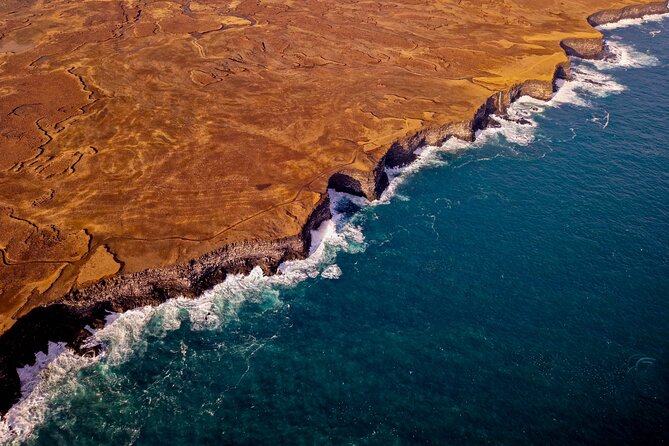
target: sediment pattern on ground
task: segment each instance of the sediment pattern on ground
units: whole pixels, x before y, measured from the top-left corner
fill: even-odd
[[[493,113],[503,113],[511,102],[524,94],[546,100],[553,94],[555,78],[569,78],[569,55],[596,58],[603,53],[602,36],[591,25],[668,11],[664,1],[641,5],[626,1],[540,1],[531,8],[514,1],[456,1],[383,3],[307,1],[298,3],[235,1],[223,6],[215,2],[111,1],[107,2],[9,1],[0,6],[1,117],[0,190],[0,330],[0,410],[19,397],[15,367],[32,361],[35,350],[44,349],[48,340],[63,340],[76,347],[84,336],[83,325],[100,323],[107,311],[120,311],[182,295],[193,296],[225,279],[228,274],[246,272],[258,265],[271,274],[282,261],[306,256],[312,229],[329,217],[326,187],[375,198],[388,184],[383,168],[409,163],[416,148],[455,137],[471,140]]]

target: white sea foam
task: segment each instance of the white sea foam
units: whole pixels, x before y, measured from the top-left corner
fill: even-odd
[[[54,393],[55,388],[63,391],[67,387],[75,387],[77,382],[71,379],[79,370],[94,363],[97,359],[81,357],[76,355],[61,343],[49,343],[47,354],[41,352],[36,355],[36,363],[31,366],[26,366],[17,370],[21,379],[21,389],[23,396],[20,402],[14,406],[10,410],[0,421],[0,444],[18,444],[26,440],[36,427],[46,419],[46,404]]]
[[[534,142],[537,126],[536,117],[550,107],[569,105],[581,107],[590,107],[592,98],[603,97],[624,91],[626,87],[615,81],[613,76],[605,71],[619,66],[616,61],[612,60],[595,66],[582,62],[572,69],[573,79],[569,81],[558,80],[558,90],[549,101],[543,101],[526,96],[520,98],[508,108],[506,116],[492,116],[499,126],[491,126],[476,132],[475,141],[469,142],[450,137],[442,146],[426,146],[416,150],[417,159],[406,167],[385,169],[391,183],[383,194],[378,203],[387,203],[396,198],[398,189],[403,182],[413,174],[428,167],[436,167],[447,163],[442,158],[443,153],[455,153],[476,148],[500,138],[514,145],[527,146]],[[630,63],[639,53],[634,53],[630,47],[616,44],[615,48],[621,48],[620,53],[630,55],[625,61],[629,67],[638,66]]]
[[[340,278],[342,274],[342,270],[341,269],[338,265],[334,264],[332,264],[325,268],[321,274],[322,277],[328,279],[332,279],[332,280]]]
[[[330,190],[333,218],[325,222],[316,230],[312,232],[312,244],[309,257],[305,260],[285,262],[279,266],[279,274],[266,277],[258,266],[247,275],[231,275],[223,282],[196,299],[178,298],[170,300],[156,307],[141,307],[119,314],[109,314],[105,327],[92,333],[89,344],[103,344],[107,347],[103,354],[95,358],[83,358],[68,350],[64,344],[49,343],[49,352],[36,354],[36,364],[18,369],[22,385],[22,398],[0,421],[0,444],[11,444],[25,441],[37,425],[43,422],[46,416],[46,402],[66,387],[73,388],[77,386],[76,373],[83,368],[97,363],[101,367],[106,368],[122,363],[133,355],[141,355],[148,347],[151,338],[164,336],[171,331],[179,329],[184,319],[189,319],[194,330],[217,329],[237,317],[236,312],[242,303],[255,300],[264,302],[274,299],[274,305],[282,305],[279,299],[280,290],[297,284],[307,279],[320,276],[330,279],[336,279],[341,276],[341,269],[334,262],[337,252],[342,251],[354,253],[363,251],[366,247],[361,227],[345,215],[336,210],[348,201],[358,206],[365,206],[369,204],[365,199]]]
[[[522,147],[533,142],[537,124],[535,117],[549,107],[559,107],[565,104],[584,107],[591,106],[591,98],[600,97],[625,90],[607,71],[619,67],[631,68],[647,66],[658,63],[654,57],[636,51],[631,47],[615,40],[608,43],[613,57],[604,61],[582,62],[573,68],[573,81],[561,82],[559,90],[550,101],[544,102],[527,97],[521,98],[511,106],[506,117],[493,116],[500,126],[487,128],[477,133],[475,142],[468,142],[451,138],[440,146],[425,146],[416,151],[417,160],[406,167],[386,170],[391,183],[380,199],[372,203],[362,198],[329,190],[333,218],[312,232],[312,245],[307,259],[280,264],[278,275],[267,277],[260,268],[255,268],[247,275],[234,275],[196,299],[176,298],[155,307],[138,308],[121,314],[109,314],[105,328],[93,332],[88,343],[106,345],[104,353],[94,359],[77,356],[62,344],[51,343],[47,353],[37,353],[35,365],[24,367],[18,370],[21,381],[22,398],[0,421],[0,444],[17,444],[28,438],[36,426],[43,422],[46,416],[46,403],[57,393],[77,388],[76,376],[79,370],[97,363],[100,367],[109,367],[126,361],[132,355],[140,355],[148,346],[148,337],[160,337],[180,328],[186,318],[196,330],[220,329],[229,321],[235,319],[240,306],[247,301],[269,302],[273,305],[281,305],[280,290],[319,276],[328,279],[337,279],[342,275],[341,269],[335,262],[338,251],[354,253],[364,251],[366,244],[360,224],[339,210],[348,203],[358,207],[387,204],[391,199],[402,198],[397,192],[399,185],[414,173],[422,169],[446,164],[440,154],[457,152],[478,147],[499,137]]]
[[[148,337],[159,337],[180,328],[183,318],[189,318],[194,329],[208,329],[217,328],[236,317],[236,311],[244,301],[278,296],[280,287],[289,287],[307,279],[320,276],[335,279],[341,275],[341,269],[333,263],[337,251],[359,252],[366,248],[361,228],[336,212],[336,207],[348,200],[359,205],[366,205],[365,200],[332,191],[333,219],[322,224],[312,235],[314,243],[310,250],[310,255],[306,260],[286,262],[279,267],[280,274],[268,277],[264,275],[260,268],[254,268],[249,275],[232,275],[220,284],[197,299],[177,298],[156,307],[144,307],[130,310],[122,314],[109,314],[105,328],[92,333],[89,344],[102,344],[107,346],[105,353],[97,358],[82,358],[69,351],[64,344],[50,343],[48,353],[37,353],[35,364],[18,370],[22,385],[22,399],[0,421],[0,443],[17,443],[26,439],[37,425],[44,421],[46,414],[46,402],[65,386],[76,387],[76,374],[81,368],[97,363],[104,367],[114,366],[126,360],[132,355],[140,355],[148,346]]]
[[[596,28],[603,31],[608,31],[632,26],[636,26],[647,23],[660,22],[668,18],[669,18],[669,14],[654,14],[652,15],[648,15],[641,18],[628,19],[624,19],[617,22],[610,23],[601,25]]]
[[[630,45],[618,39],[614,38],[606,41],[606,46],[609,54],[604,60],[591,61],[598,69],[605,70],[613,68],[638,68],[655,66],[660,62],[655,56],[645,53],[640,52]]]

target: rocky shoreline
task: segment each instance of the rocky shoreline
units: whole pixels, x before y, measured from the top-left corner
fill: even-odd
[[[0,414],[5,414],[20,397],[20,381],[16,369],[34,362],[36,352],[47,350],[48,342],[64,342],[80,354],[96,354],[95,348],[87,348],[83,346],[90,333],[82,327],[100,327],[110,312],[120,312],[147,305],[156,305],[179,296],[195,297],[225,280],[228,275],[249,273],[254,267],[260,267],[267,274],[275,274],[283,261],[306,258],[311,241],[311,231],[330,218],[329,197],[324,193],[298,236],[274,240],[231,244],[183,264],[110,278],[87,288],[73,291],[52,304],[34,309],[20,319],[0,337]],[[377,199],[389,185],[385,169],[405,165],[415,160],[417,149],[426,145],[439,145],[451,137],[473,142],[476,132],[491,125],[491,114],[505,114],[510,104],[524,95],[543,100],[549,100],[557,88],[556,82],[561,79],[570,79],[570,65],[568,61],[555,67],[552,81],[528,80],[491,96],[475,113],[471,120],[421,131],[391,145],[376,167],[370,172],[351,170],[340,171],[330,176],[327,187],[371,199]],[[593,26],[655,14],[669,13],[669,7],[665,1],[598,12],[588,17],[588,22]],[[604,57],[606,49],[602,37],[587,39],[566,39],[561,42],[562,47],[569,56],[594,59]]]

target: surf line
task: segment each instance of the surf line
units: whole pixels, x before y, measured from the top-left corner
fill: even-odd
[[[389,178],[388,186],[377,200],[371,201],[361,197],[329,189],[331,218],[311,232],[312,242],[307,259],[284,262],[280,265],[278,275],[266,276],[258,266],[247,275],[231,275],[222,283],[195,299],[179,298],[169,300],[155,307],[142,307],[119,314],[108,314],[105,326],[98,330],[89,329],[91,336],[86,343],[104,346],[98,357],[82,357],[67,349],[63,343],[49,343],[48,351],[37,353],[35,363],[18,369],[21,380],[21,399],[0,420],[0,443],[24,442],[39,424],[46,420],[47,404],[65,383],[76,387],[76,373],[82,369],[104,361],[112,365],[123,363],[142,338],[143,331],[153,316],[160,315],[163,319],[162,328],[165,332],[179,328],[178,312],[182,309],[186,309],[195,329],[214,329],[221,326],[221,316],[211,309],[216,300],[221,299],[241,305],[249,293],[260,288],[269,289],[295,286],[305,280],[321,277],[328,279],[338,278],[342,273],[335,261],[338,252],[363,252],[366,246],[362,228],[355,218],[339,210],[349,202],[360,208],[387,204],[397,195],[399,186],[412,175],[424,168],[444,164],[439,159],[439,153],[456,152],[479,147],[497,136],[503,136],[507,141],[520,145],[532,144],[537,123],[533,118],[547,108],[566,104],[587,107],[591,104],[581,93],[586,90],[596,97],[623,91],[624,87],[605,71],[617,67],[642,67],[651,65],[657,61],[616,41],[610,41],[607,45],[612,55],[608,60],[577,62],[572,80],[557,82],[557,90],[549,101],[543,101],[524,96],[511,104],[505,116],[492,115],[489,126],[477,131],[473,142],[451,137],[439,146],[422,146],[415,151],[416,159],[408,165],[384,169]]]

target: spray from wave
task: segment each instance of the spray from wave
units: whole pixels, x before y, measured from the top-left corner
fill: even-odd
[[[650,67],[657,64],[658,60],[652,56],[636,51],[633,47],[618,40],[607,41],[610,54],[606,60],[580,61],[572,67],[573,80],[569,81],[558,80],[558,90],[549,101],[543,101],[526,96],[520,98],[510,106],[506,116],[491,115],[496,124],[477,132],[475,141],[470,143],[453,137],[440,146],[426,146],[416,151],[418,158],[407,167],[385,169],[390,179],[390,184],[379,201],[382,205],[398,197],[398,188],[411,175],[425,168],[441,166],[448,163],[441,155],[446,154],[456,154],[463,151],[478,148],[495,141],[504,142],[523,147],[531,145],[535,140],[535,136],[538,125],[536,118],[548,108],[566,106],[593,107],[592,100],[625,91],[625,87],[616,81],[614,77],[609,71],[613,69]]]
[[[325,222],[311,234],[313,242],[307,259],[282,263],[277,275],[267,277],[258,267],[246,276],[230,276],[224,282],[196,299],[176,298],[156,307],[144,307],[128,311],[120,315],[110,313],[105,327],[96,331],[92,330],[89,343],[104,345],[103,353],[95,358],[78,357],[61,344],[50,343],[48,352],[36,354],[36,364],[19,369],[22,386],[22,399],[0,421],[0,443],[11,444],[25,441],[37,426],[46,419],[48,402],[55,396],[74,391],[79,384],[77,378],[82,369],[93,366],[109,368],[127,361],[132,354],[149,348],[148,338],[160,337],[180,328],[187,319],[194,330],[220,330],[237,318],[237,313],[243,302],[256,301],[270,307],[282,307],[281,291],[309,279],[337,279],[343,274],[336,262],[338,252],[358,253],[365,250],[366,244],[362,230],[363,220],[357,210],[364,207],[387,204],[392,199],[409,199],[398,194],[398,187],[414,173],[422,169],[448,164],[442,155],[474,149],[491,142],[502,140],[521,147],[530,145],[535,139],[537,124],[536,117],[549,107],[572,106],[589,107],[593,99],[625,90],[607,71],[613,68],[632,68],[655,65],[656,59],[615,40],[608,43],[612,55],[605,61],[580,62],[573,70],[574,80],[563,83],[550,101],[544,102],[527,97],[521,98],[511,106],[506,116],[492,116],[498,125],[478,132],[476,140],[471,143],[452,138],[439,147],[427,146],[417,150],[418,159],[409,166],[387,170],[391,183],[380,199],[372,203],[362,198],[330,190],[332,220]]]
[[[604,31],[616,30],[617,29],[644,24],[656,22],[660,22],[667,18],[669,18],[669,14],[655,14],[651,15],[648,15],[641,18],[628,19],[624,19],[617,22],[610,23],[597,26],[597,29]]]

